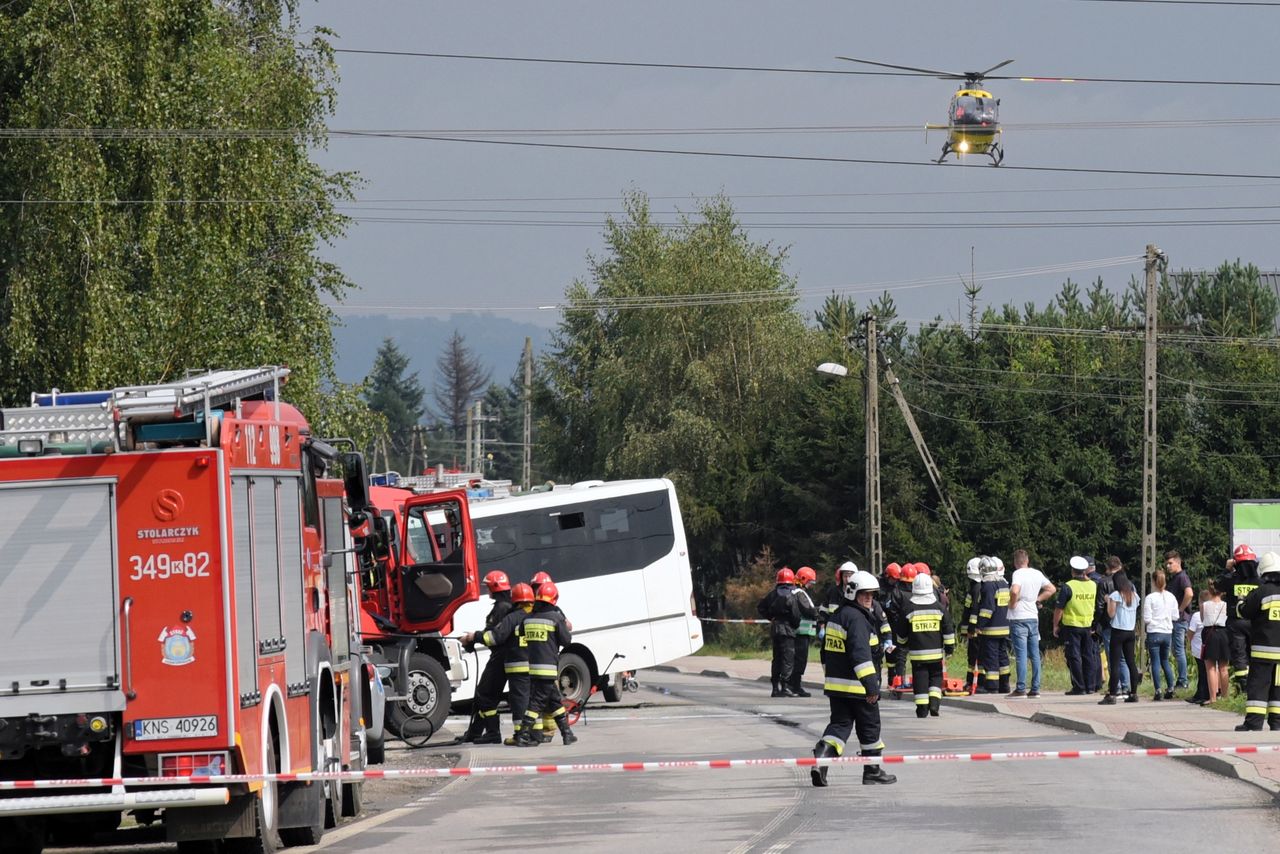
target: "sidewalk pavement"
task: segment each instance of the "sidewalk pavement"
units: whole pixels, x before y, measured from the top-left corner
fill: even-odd
[[[1149,689],[1136,704],[1097,705],[1101,695],[1067,696],[1060,692],[1049,692],[1037,699],[1009,699],[1000,694],[943,699],[954,707],[1018,717],[1034,722],[1101,736],[1145,748],[1227,747],[1246,744],[1280,744],[1280,732],[1237,733],[1233,728],[1243,720],[1238,714],[1203,708],[1178,700],[1152,702]],[[1253,784],[1280,800],[1280,752],[1249,756],[1209,755],[1178,758],[1219,775]],[[734,659],[718,656],[688,656],[651,669],[715,677],[770,682],[769,659]],[[810,661],[802,685],[816,693],[821,690],[822,665]]]

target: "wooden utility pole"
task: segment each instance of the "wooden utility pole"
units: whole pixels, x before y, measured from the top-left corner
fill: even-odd
[[[865,359],[865,425],[866,445],[865,456],[866,482],[865,499],[867,518],[867,544],[866,555],[871,564],[869,571],[878,576],[883,570],[880,476],[878,397],[877,330],[875,314],[867,313],[863,318],[866,350]]]
[[[528,491],[531,486],[531,434],[532,412],[531,402],[532,388],[532,346],[531,337],[526,337],[524,349],[523,420],[523,434],[522,477],[521,482],[523,491]]]
[[[1142,596],[1146,596],[1148,578],[1159,566],[1156,550],[1157,442],[1157,272],[1166,258],[1155,245],[1148,244],[1145,255],[1145,303],[1146,314],[1144,360],[1144,437],[1143,460],[1143,512],[1141,552],[1142,560]]]

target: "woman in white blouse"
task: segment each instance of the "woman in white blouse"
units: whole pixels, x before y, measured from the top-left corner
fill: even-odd
[[[1172,649],[1173,622],[1179,617],[1179,606],[1174,596],[1166,590],[1166,577],[1163,570],[1156,570],[1152,576],[1154,590],[1143,599],[1142,614],[1146,635],[1147,647],[1150,659],[1155,701],[1173,699],[1174,674],[1169,659]],[[1165,687],[1162,693],[1161,682],[1163,673]]]
[[[1200,611],[1204,632],[1202,654],[1203,664],[1208,682],[1208,699],[1201,705],[1206,705],[1229,694],[1229,674],[1230,644],[1226,627],[1227,619],[1227,607],[1216,584],[1211,580],[1208,589],[1209,598],[1202,602]]]

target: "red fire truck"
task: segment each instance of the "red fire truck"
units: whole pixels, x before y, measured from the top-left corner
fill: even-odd
[[[0,412],[0,779],[25,780],[360,769],[368,756],[363,726],[371,699],[359,639],[358,551],[368,550],[366,537],[352,538],[345,498],[368,488],[361,460],[311,436],[301,413],[279,399],[287,368],[217,371],[170,384],[79,394],[34,395],[31,406]],[[360,783],[256,783],[217,786],[111,787],[8,792],[0,800],[0,835],[7,851],[40,852],[47,842],[78,843],[119,825],[125,812],[138,824],[158,826],[184,850],[206,850],[218,839],[225,854],[268,853],[281,844],[315,844],[327,826],[360,810]],[[407,512],[420,520],[450,513],[466,524],[466,501],[426,496]],[[460,535],[456,540],[474,574],[474,544]],[[346,482],[328,475],[333,463],[346,463]]]

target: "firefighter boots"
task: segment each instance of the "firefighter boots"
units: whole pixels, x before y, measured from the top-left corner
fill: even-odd
[[[498,744],[502,743],[502,739],[500,729],[500,722],[495,710],[495,713],[485,718],[483,724],[483,730],[473,738],[473,742],[478,745],[489,744]]]
[[[577,736],[572,732],[565,715],[556,717],[555,721],[560,731],[564,745],[570,745],[574,743],[578,740]]]
[[[828,787],[827,777],[829,769],[828,764],[811,767],[811,782],[814,787]],[[816,758],[832,757],[840,755],[832,743],[821,740],[815,744],[813,753]]]
[[[891,784],[896,783],[897,779],[895,775],[888,774],[878,765],[866,765],[863,770],[863,777],[862,781],[864,785],[885,784]]]
[[[941,698],[936,696],[931,696],[928,705],[929,715],[937,718],[940,714],[940,706]]]

